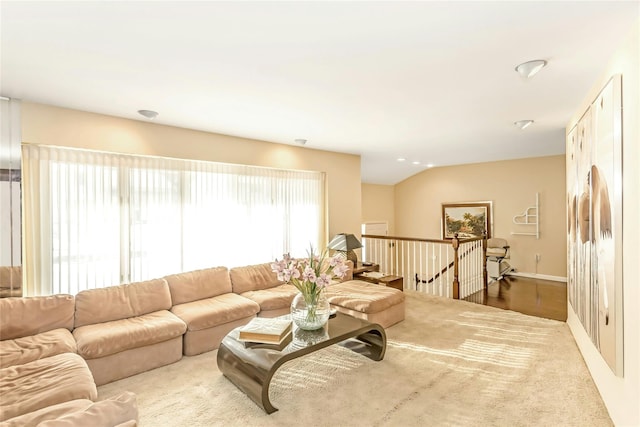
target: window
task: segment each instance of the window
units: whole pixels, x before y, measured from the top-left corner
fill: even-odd
[[[46,146],[23,145],[26,246],[26,295],[45,295],[53,293],[76,293],[82,290],[150,279],[180,272],[223,265],[229,267],[267,262],[288,252],[300,256],[312,245],[319,248],[324,231],[324,174],[317,172],[292,171],[237,165],[104,153]]]

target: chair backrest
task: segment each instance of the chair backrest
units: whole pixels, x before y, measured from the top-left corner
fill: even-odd
[[[487,240],[487,257],[497,257],[502,258],[507,257],[508,251],[508,243],[506,239],[498,238],[491,238]]]
[[[504,248],[509,245],[508,244],[507,240],[502,238],[491,238],[487,240],[487,248]]]

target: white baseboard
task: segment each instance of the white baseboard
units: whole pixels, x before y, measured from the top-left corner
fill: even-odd
[[[567,283],[567,278],[565,277],[549,275],[544,274],[540,274],[521,272],[512,272],[507,275],[537,279],[554,281],[563,282]]]

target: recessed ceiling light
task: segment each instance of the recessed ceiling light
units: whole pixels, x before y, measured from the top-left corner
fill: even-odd
[[[433,165],[435,164],[430,163],[426,164],[427,169],[428,168],[431,168],[435,166]]]
[[[403,162],[407,160],[406,159],[401,157],[399,158],[397,158],[398,163],[399,162]]]
[[[525,129],[534,123],[534,121],[532,120],[522,120],[514,122],[514,125],[523,130]]]
[[[297,138],[299,139],[295,139],[294,142],[300,145],[304,145],[308,142],[307,141],[306,139]]]
[[[154,120],[158,115],[158,112],[150,110],[138,110],[138,113],[150,120]]]
[[[421,164],[420,163],[420,161],[413,161],[412,164],[417,165]]]
[[[519,74],[526,78],[530,78],[540,71],[543,67],[547,65],[547,61],[543,60],[533,60],[518,65],[514,68]]]

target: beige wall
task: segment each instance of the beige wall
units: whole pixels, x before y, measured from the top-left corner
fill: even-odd
[[[441,203],[483,201],[493,201],[493,236],[507,238],[511,247],[511,264],[520,272],[566,278],[566,242],[565,219],[565,156],[545,157],[473,164],[429,169],[395,185],[395,234],[402,237],[409,237],[441,239]],[[535,231],[535,227],[512,224],[513,217],[524,212],[527,207],[535,205],[535,193],[539,192],[540,208],[540,237],[511,235],[511,232],[526,232]],[[540,261],[536,267],[535,254],[540,254]]]
[[[361,217],[360,156],[343,154],[203,132],[153,123],[126,119],[33,103],[22,102],[22,141],[32,143],[91,149],[131,154],[139,154],[290,169],[321,171],[326,172],[328,200],[328,238],[337,233],[351,230],[359,234]]]
[[[623,143],[623,270],[622,275],[623,279],[624,377],[615,376],[587,335],[569,304],[568,309],[568,323],[612,418],[615,424],[621,426],[640,426],[640,343],[640,246],[640,222],[638,221],[640,209],[640,169],[638,165],[640,158],[640,18],[631,30],[628,36],[621,44],[602,74],[586,95],[583,102],[567,126],[567,131],[571,130],[586,109],[613,75],[622,73],[623,127],[622,139]]]
[[[362,184],[362,222],[387,222],[388,226],[388,234],[395,237],[395,196],[394,198],[395,190],[393,185]]]

